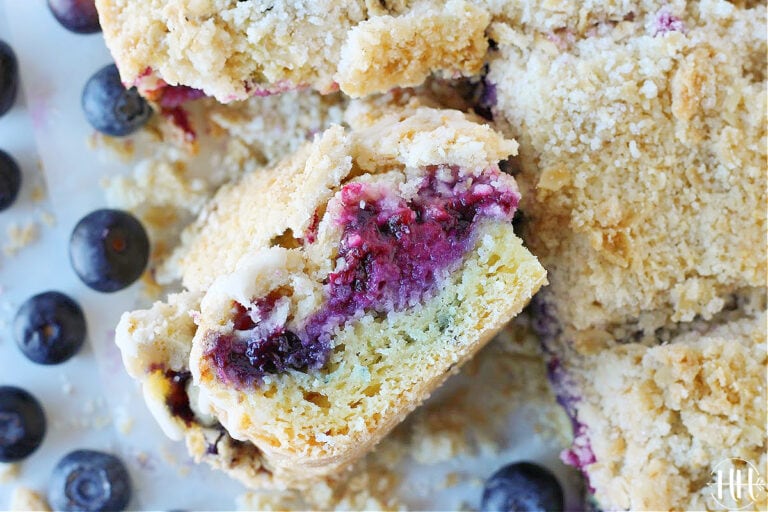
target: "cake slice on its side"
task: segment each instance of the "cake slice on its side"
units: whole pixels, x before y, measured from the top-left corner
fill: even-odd
[[[255,173],[222,189],[190,231],[180,260],[186,292],[148,310],[124,314],[118,327],[117,340],[130,373],[142,382],[149,404],[170,434],[185,435],[197,455],[207,442],[217,450],[213,433],[220,432],[226,448],[249,449],[247,463],[237,457],[215,462],[252,485],[301,486],[311,480],[336,473],[363,455],[525,306],[546,279],[544,270],[514,234],[511,223],[519,198],[514,178],[501,172],[497,162],[516,152],[516,144],[460,113],[411,104],[377,113],[352,107],[348,121],[352,130],[333,126],[292,157],[268,171]]]

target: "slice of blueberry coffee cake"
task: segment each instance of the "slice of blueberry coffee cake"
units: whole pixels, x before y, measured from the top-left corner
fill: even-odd
[[[709,474],[722,457],[742,457],[765,470],[765,306],[750,298],[766,294],[766,3],[710,0],[701,2],[565,3],[563,13],[552,16],[511,8],[507,19],[527,21],[492,24],[489,34],[495,43],[482,100],[500,130],[520,141],[520,153],[510,166],[523,192],[521,235],[548,271],[551,285],[536,297],[541,324],[550,348],[555,382],[575,421],[575,445],[566,457],[586,472],[600,506],[610,509],[657,510],[718,508],[706,499]]]
[[[336,0],[329,2],[306,0],[283,0],[266,2],[257,0],[213,0],[192,2],[188,0],[96,0],[105,39],[126,84],[135,85],[143,95],[157,100],[169,84],[191,87],[225,102],[299,88],[312,88],[324,93],[340,89],[353,97],[386,91],[394,86],[417,86],[432,72],[450,77],[475,75],[481,70],[488,45],[484,32],[490,20],[485,11],[464,0],[428,0],[419,2],[366,0]]]
[[[185,436],[196,455],[207,442],[220,452],[215,436],[226,436],[227,449],[247,450],[247,457],[212,461],[252,485],[301,486],[311,479],[336,473],[364,454],[525,306],[546,279],[544,270],[514,234],[511,223],[519,198],[514,178],[499,170],[498,162],[515,153],[517,145],[457,111],[432,109],[413,103],[374,114],[370,108],[351,108],[346,119],[351,129],[334,126],[271,170],[252,173],[221,189],[188,233],[180,263],[185,292],[147,310],[124,314],[116,336],[129,372],[143,383],[147,401],[171,435]]]
[[[672,2],[651,12],[627,8],[586,27],[566,25],[561,36],[496,23],[490,30],[499,48],[493,55],[488,78],[496,126],[520,142],[517,179],[523,193],[524,239],[550,272],[551,291],[557,302],[557,318],[567,325],[580,330],[641,319],[645,326],[691,320],[697,315],[709,318],[723,307],[726,296],[743,287],[765,286],[767,261],[765,248],[766,204],[766,6],[740,7],[728,1]]]
[[[768,490],[763,479],[768,468],[766,433],[767,404],[766,377],[768,370],[765,290],[732,298],[727,307],[712,320],[669,325],[642,342],[628,343],[610,340],[610,346],[593,354],[581,354],[574,350],[573,339],[555,328],[556,322],[545,314],[539,316],[550,355],[549,367],[551,379],[559,398],[572,420],[574,439],[572,447],[563,454],[564,461],[582,470],[600,507],[606,510],[765,510],[768,505]],[[729,466],[740,469],[744,485],[755,483],[753,488],[743,488],[736,499],[730,493]],[[724,469],[719,490],[716,469]]]

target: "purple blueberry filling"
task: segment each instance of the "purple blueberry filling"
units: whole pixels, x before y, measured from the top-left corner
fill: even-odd
[[[276,304],[281,297],[280,291],[274,291],[268,295],[255,301],[247,309],[239,304],[235,304],[234,328],[231,334],[219,335],[206,354],[218,370],[219,376],[229,382],[249,386],[258,381],[266,374],[282,373],[289,369],[317,368],[324,364],[328,347],[310,339],[305,344],[295,332],[288,330],[283,321],[270,321],[275,313]]]
[[[498,100],[497,85],[489,81],[487,76],[483,78],[480,86],[481,90],[480,96],[475,109],[477,113],[486,119],[493,120],[493,112],[497,104]]]
[[[335,220],[344,228],[337,255],[338,268],[329,274],[325,283],[325,303],[302,325],[290,331],[280,317],[278,304],[284,292],[277,290],[245,307],[238,305],[233,333],[215,337],[206,353],[222,379],[242,386],[249,386],[260,382],[264,375],[284,372],[288,369],[320,369],[330,355],[332,330],[365,313],[384,314],[405,309],[427,298],[436,288],[438,283],[459,266],[464,256],[471,248],[476,224],[484,218],[511,223],[520,197],[511,180],[496,168],[484,171],[480,176],[463,175],[457,167],[430,167],[415,196],[409,199],[402,198],[389,187],[375,184],[352,183],[343,187],[340,194],[340,208]]]
[[[195,418],[189,402],[189,398],[186,389],[187,384],[191,378],[191,373],[188,371],[181,371],[165,370],[164,375],[169,382],[170,388],[169,392],[166,396],[166,405],[173,416],[180,418],[188,425],[192,424]]]

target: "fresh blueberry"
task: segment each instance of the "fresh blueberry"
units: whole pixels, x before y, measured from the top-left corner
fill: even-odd
[[[149,243],[147,235],[140,221],[128,212],[111,209],[101,209],[93,212],[82,218],[73,230],[70,241],[70,259],[75,272],[86,285],[95,290],[103,292],[115,292],[128,286],[139,278],[147,266],[149,255]]]
[[[0,39],[0,116],[3,116],[13,105],[17,94],[19,79],[18,63],[15,54],[10,46]]]
[[[152,110],[146,100],[140,96],[136,88],[126,89],[122,83],[116,66],[112,64],[104,67],[94,74],[85,85],[82,95],[81,102],[86,118],[95,129],[110,136],[123,136],[133,133],[147,122],[152,114]]]
[[[97,10],[95,4],[95,0],[48,0],[48,7],[58,22],[65,28],[75,33],[82,34],[87,34],[101,31]]]
[[[15,201],[18,195],[21,185],[21,172],[19,167],[15,160],[6,152],[0,150],[0,211],[4,210],[11,206]]]
[[[36,398],[25,390],[12,386],[0,386],[0,462],[14,462],[25,458],[37,449],[43,440],[46,430],[45,416],[42,407]]]
[[[77,450],[68,454],[58,462],[52,473],[48,493],[49,503],[54,510],[61,511],[124,511],[131,497],[131,483],[129,475],[122,461],[113,455],[93,450]]]
[[[51,365],[62,363],[76,354],[82,346],[86,335],[86,323],[81,307],[72,299],[61,292],[49,291],[31,297],[19,308],[14,321],[14,328],[17,344],[27,358],[38,364]]]
[[[524,511],[528,512],[549,511],[560,511],[564,509],[564,500],[562,488],[554,475],[544,467],[528,462],[520,462],[507,465],[501,468],[488,479],[485,485],[482,497],[481,508],[482,512],[491,512]]]

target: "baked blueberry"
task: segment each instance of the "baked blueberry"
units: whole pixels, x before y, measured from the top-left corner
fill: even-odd
[[[131,497],[131,483],[129,475],[122,461],[114,455],[92,450],[76,450],[63,457],[54,468],[50,481],[48,493],[49,503],[54,510],[65,511],[120,511],[126,508]]]
[[[21,171],[16,161],[6,152],[0,150],[0,211],[4,210],[11,206],[15,201],[18,195],[21,185]]]
[[[25,390],[12,386],[0,386],[0,462],[14,462],[25,458],[37,449],[43,440],[46,430],[45,416],[42,407],[36,398]]]
[[[112,209],[99,209],[87,215],[79,221],[72,233],[70,241],[70,259],[75,272],[86,285],[95,290],[103,292],[115,292],[128,286],[139,278],[147,266],[149,255],[149,242],[146,232],[139,220],[128,212]]]
[[[74,300],[62,293],[54,291],[48,291],[29,298],[18,310],[14,322],[14,332],[18,346],[27,358],[38,364],[51,365],[62,363],[76,354],[82,346],[86,335],[86,322],[81,308]]]
[[[528,512],[564,510],[564,498],[562,488],[554,475],[544,467],[530,462],[519,462],[504,466],[492,475],[486,482],[482,497],[481,508],[482,512],[491,512],[524,511]]]
[[[152,109],[145,99],[141,97],[135,87],[128,89],[122,84],[117,67],[113,64],[109,64],[98,71],[87,81],[82,94],[81,103],[86,119],[96,130],[111,136],[123,136],[131,134],[145,124],[149,119],[152,113]]]
[[[82,34],[87,34],[101,31],[97,10],[95,4],[95,0],[48,0],[48,6],[51,12],[56,19],[63,27],[72,32]]]
[[[18,63],[15,54],[10,46],[5,42],[0,39],[0,116],[4,115],[13,105],[17,94],[19,79]]]

